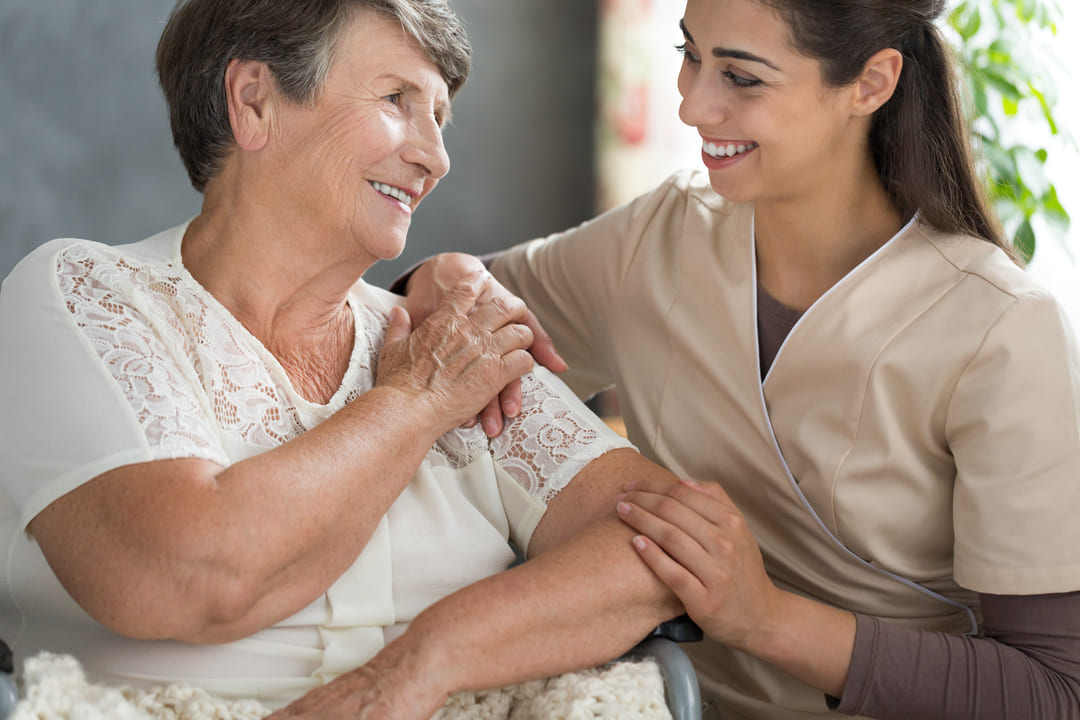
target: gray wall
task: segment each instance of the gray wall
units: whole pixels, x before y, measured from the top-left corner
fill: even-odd
[[[165,109],[153,73],[153,50],[173,0],[4,0],[0,6],[0,279],[29,251],[52,237],[83,237],[113,244],[137,240],[197,214],[201,197],[192,190],[170,140]],[[403,257],[375,267],[367,279],[383,286],[411,263],[442,247],[483,252],[575,224],[590,215],[593,204],[593,137],[596,4],[579,0],[450,0],[468,26],[474,49],[474,72],[454,103],[454,124],[445,133],[453,170],[417,212]]]

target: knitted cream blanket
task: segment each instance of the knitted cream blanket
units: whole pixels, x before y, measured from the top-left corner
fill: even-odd
[[[590,720],[599,718],[614,720],[672,720],[665,702],[661,675],[655,661],[620,661],[601,667],[490,691],[456,693],[431,720]],[[71,656],[40,653],[24,662],[22,699],[17,705],[11,720],[260,720],[271,712],[256,700],[224,700],[192,686],[177,684],[145,690],[122,687],[112,687],[88,682],[78,661]]]

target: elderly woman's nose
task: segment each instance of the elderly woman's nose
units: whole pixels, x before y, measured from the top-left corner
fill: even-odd
[[[449,171],[450,161],[443,142],[442,129],[434,116],[428,116],[417,122],[413,135],[406,149],[406,160],[422,166],[430,177],[438,179],[446,175]]]

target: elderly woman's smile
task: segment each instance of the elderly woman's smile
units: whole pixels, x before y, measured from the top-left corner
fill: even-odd
[[[381,182],[371,181],[372,187],[379,192],[389,197],[398,201],[407,210],[411,213],[412,205],[414,198],[414,194],[396,187],[391,186]]]

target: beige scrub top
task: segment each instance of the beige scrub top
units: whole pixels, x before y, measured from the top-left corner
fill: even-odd
[[[815,303],[793,328],[762,383],[758,359],[753,206],[728,202],[710,190],[706,173],[686,171],[670,178],[655,191],[572,230],[516,247],[496,260],[491,271],[535,311],[571,367],[564,380],[583,397],[615,384],[630,439],[644,454],[682,476],[720,482],[744,514],[762,550],[769,574],[778,586],[847,609],[913,627],[963,634],[978,620],[977,593],[1038,594],[1080,590],[1080,354],[1068,321],[1053,297],[991,244],[975,238],[943,235],[915,219]],[[707,640],[689,647],[707,690],[725,699],[727,717],[797,718],[829,715],[822,693],[755,659]]]

